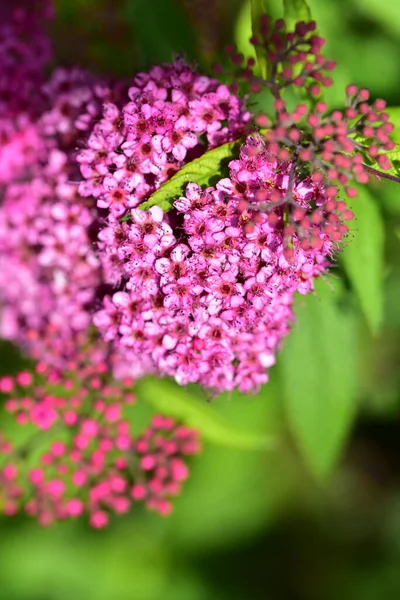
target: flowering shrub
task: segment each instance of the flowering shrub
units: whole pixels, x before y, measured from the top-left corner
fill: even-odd
[[[93,527],[106,526],[109,512],[127,513],[133,501],[142,500],[150,508],[166,514],[188,471],[182,457],[198,451],[198,432],[159,414],[140,438],[132,436],[123,410],[134,401],[130,381],[151,374],[173,377],[181,387],[196,382],[213,394],[235,390],[258,393],[294,320],[293,305],[296,292],[305,295],[314,290],[314,280],[326,272],[355,215],[344,198],[356,198],[357,189],[350,182],[367,183],[370,174],[397,180],[392,129],[383,99],[368,103],[369,91],[348,85],[344,110],[331,110],[322,96],[335,65],[320,54],[325,41],[315,33],[316,23],[300,21],[291,32],[280,19],[274,24],[265,15],[255,22],[253,40],[258,60],[244,58],[233,46],[226,49],[232,64],[230,86],[199,73],[180,58],[124,81],[102,79],[78,68],[56,68],[46,80],[44,68],[52,55],[40,22],[52,12],[45,6],[17,8],[0,27],[0,54],[6,66],[0,77],[0,183],[0,333],[37,361],[34,375],[24,372],[0,380],[0,391],[8,396],[4,406],[19,424],[53,437],[39,457],[30,441],[19,445],[1,436],[0,449],[5,461],[0,474],[4,513],[14,514],[20,507],[44,524],[88,511]],[[248,97],[265,89],[271,93],[271,111],[254,109]]]

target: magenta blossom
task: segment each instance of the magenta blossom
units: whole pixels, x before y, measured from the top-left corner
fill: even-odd
[[[293,229],[288,247],[288,230],[284,222],[284,203],[275,208],[274,195],[284,190],[290,165],[280,161],[279,170],[260,138],[250,137],[240,152],[240,158],[230,163],[230,177],[219,182],[216,187],[203,190],[195,184],[188,184],[185,196],[175,201],[175,212],[165,215],[158,206],[147,211],[133,210],[128,221],[121,223],[111,221],[101,235],[101,253],[118,257],[111,267],[114,280],[122,283],[122,290],[104,299],[103,307],[95,316],[95,322],[104,337],[116,348],[130,348],[130,360],[147,357],[146,369],[174,377],[180,385],[196,382],[217,392],[238,388],[243,392],[256,390],[268,377],[266,369],[275,363],[275,355],[292,322],[292,305],[294,292],[306,293],[312,289],[312,280],[325,270],[334,246],[323,218],[325,207],[332,200],[323,198],[324,188],[318,187],[321,222],[308,224],[311,236],[321,243],[306,247],[298,230]],[[304,215],[315,199],[313,181],[295,178],[294,193]],[[330,219],[332,208],[329,204],[325,219]],[[173,228],[174,221],[183,223],[180,227]]]

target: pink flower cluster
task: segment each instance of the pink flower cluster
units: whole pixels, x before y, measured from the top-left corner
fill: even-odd
[[[36,517],[41,525],[49,525],[55,520],[78,517],[84,513],[88,513],[91,525],[97,528],[107,525],[111,513],[123,514],[129,511],[133,503],[141,501],[147,508],[166,515],[172,510],[171,498],[179,494],[182,483],[188,476],[188,468],[183,458],[200,451],[197,431],[176,424],[170,417],[154,416],[150,425],[140,437],[132,436],[130,424],[124,417],[124,410],[135,401],[131,379],[118,383],[109,383],[106,364],[100,362],[92,367],[73,365],[74,370],[62,375],[44,363],[38,363],[35,373],[21,372],[14,377],[3,377],[0,381],[0,392],[7,394],[5,407],[19,425],[28,430],[24,441],[15,445],[0,434],[0,455],[3,464],[0,469],[0,496],[5,514],[12,515],[21,510]],[[42,438],[45,431],[47,443],[45,450]],[[41,451],[38,456],[37,443]]]
[[[229,164],[230,176],[204,191],[196,184],[188,184],[185,196],[174,202],[175,210],[165,215],[157,205],[146,211],[132,209],[130,222],[113,222],[100,233],[101,251],[107,258],[109,274],[120,289],[104,300],[103,308],[95,315],[94,322],[106,340],[112,342],[133,364],[144,359],[160,374],[172,376],[181,385],[196,382],[217,392],[237,388],[243,392],[254,391],[267,380],[267,368],[275,362],[275,354],[283,337],[288,333],[291,320],[293,295],[296,291],[305,294],[312,288],[312,278],[321,274],[328,265],[327,257],[334,251],[329,221],[323,221],[323,206],[329,203],[322,188],[310,179],[296,178],[290,182],[290,165],[276,160],[259,136],[249,137],[238,158]],[[304,215],[311,206],[320,205],[321,222],[306,222],[315,242],[307,245],[301,242],[294,228],[291,234],[291,254],[287,256],[287,233],[285,227],[285,205],[275,206],[271,200],[277,192],[283,197],[290,183],[293,185],[292,194]],[[271,213],[260,212],[260,190],[264,203],[275,209]],[[348,230],[343,223],[342,235]]]
[[[42,18],[50,18],[52,12],[50,4],[47,0],[40,2],[18,0],[14,2],[2,2],[0,9],[0,63],[1,67],[0,76],[0,183],[6,183],[22,173],[25,166],[35,161],[36,153],[40,145],[37,131],[32,121],[41,111],[42,98],[40,89],[44,79],[44,67],[51,58],[51,49],[49,40],[44,31]]]
[[[379,99],[372,104],[368,103],[369,91],[365,89],[358,90],[353,84],[346,88],[347,106],[345,110],[329,111],[326,103],[322,101],[316,103],[312,110],[304,104],[298,105],[290,112],[282,99],[277,100],[274,105],[277,112],[276,122],[268,130],[265,135],[270,151],[280,157],[296,159],[298,169],[303,168],[314,171],[313,176],[315,181],[325,182],[329,189],[328,194],[332,197],[336,197],[337,189],[333,184],[337,183],[344,187],[349,198],[356,196],[356,189],[348,184],[355,180],[364,184],[368,182],[368,173],[380,174],[363,163],[366,162],[375,163],[379,169],[389,170],[392,166],[387,154],[396,146],[389,136],[394,127],[389,121],[389,114],[384,112],[386,105],[385,100]],[[267,115],[260,115],[255,119],[260,123],[267,123]]]
[[[137,76],[129,93],[131,100],[120,113],[117,105],[124,106],[125,85],[117,83],[110,86],[80,69],[56,69],[48,82],[40,87],[40,108],[36,107],[36,118],[21,113],[17,121],[10,121],[10,135],[0,149],[0,180],[3,184],[3,204],[0,218],[0,299],[3,306],[0,321],[0,335],[17,342],[38,359],[52,360],[60,369],[77,352],[90,328],[93,311],[114,279],[108,274],[107,259],[99,256],[95,244],[98,232],[105,226],[105,204],[90,194],[80,195],[80,191],[92,182],[82,181],[75,151],[87,144],[89,148],[78,153],[81,169],[87,176],[90,165],[84,162],[92,152],[98,158],[95,185],[112,187],[119,178],[118,190],[140,179],[141,183],[132,196],[134,205],[139,204],[142,193],[153,191],[189,158],[179,145],[175,133],[179,130],[184,138],[193,140],[192,149],[198,154],[219,141],[226,141],[241,130],[247,118],[240,101],[215,81],[199,75],[181,61]],[[141,153],[150,135],[152,144],[161,144],[158,151],[152,150],[152,159],[164,167],[155,178],[147,171]],[[118,376],[127,372],[123,355],[116,353],[113,365]],[[143,372],[144,361],[130,367],[130,375]],[[142,171],[136,175],[130,170],[135,160]],[[175,136],[173,145],[167,148],[167,137]],[[116,214],[111,208],[110,219]]]
[[[21,154],[20,177],[9,180],[3,189],[4,198],[0,218],[0,294],[3,307],[0,322],[1,335],[20,343],[31,352],[38,354],[36,341],[42,346],[45,341],[49,350],[39,357],[49,359],[51,355],[61,358],[63,346],[68,354],[67,347],[73,345],[75,353],[79,345],[77,335],[88,330],[97,292],[102,280],[100,266],[92,239],[96,234],[97,211],[93,201],[82,201],[78,193],[77,179],[79,174],[75,160],[75,148],[81,134],[75,124],[78,119],[84,129],[99,113],[102,100],[108,89],[82,71],[75,69],[69,71],[55,70],[49,82],[42,87],[43,111],[34,123],[24,132],[30,155]],[[6,150],[0,156],[0,171],[6,174],[9,163]]]
[[[114,217],[121,216],[129,208],[135,207],[178,170],[185,163],[201,155],[204,151],[240,136],[250,115],[244,110],[242,102],[223,85],[214,79],[199,75],[180,59],[172,65],[155,66],[147,73],[142,73],[136,76],[129,90],[130,101],[120,109],[115,103],[109,102],[104,104],[103,117],[94,127],[88,141],[87,148],[78,153],[77,159],[80,164],[82,175],[86,181],[80,185],[80,192],[83,197],[95,196],[99,208],[109,210]]]
[[[0,62],[1,66],[0,79],[0,114],[4,117],[10,118],[29,107],[30,111],[35,105],[32,96],[36,97],[37,89],[43,79],[43,68],[48,63],[52,56],[50,41],[44,30],[43,21],[51,17],[53,13],[51,3],[47,0],[40,1],[30,0],[18,0],[11,2],[2,2],[0,9]]]
[[[243,81],[251,91],[258,92],[264,87],[270,91],[274,99],[273,114],[261,113],[255,116],[256,124],[265,130],[265,138],[271,153],[283,160],[292,160],[293,170],[302,170],[313,175],[315,182],[324,182],[329,196],[334,199],[337,194],[336,184],[343,186],[350,199],[356,195],[356,188],[349,186],[350,182],[355,180],[361,183],[368,183],[368,173],[392,179],[399,179],[381,172],[391,168],[390,152],[396,146],[389,136],[394,127],[389,121],[389,115],[383,112],[387,103],[379,98],[372,104],[368,103],[370,95],[368,90],[349,85],[346,89],[346,104],[343,110],[331,110],[321,98],[322,88],[332,86],[333,80],[330,74],[336,66],[334,61],[328,60],[320,53],[326,41],[315,34],[316,22],[297,22],[294,31],[286,31],[284,22],[280,19],[274,23],[265,14],[260,21],[258,35],[250,39],[258,53],[268,61],[270,74],[264,81],[254,72],[255,62],[252,58],[247,60],[232,46],[227,49],[233,66],[235,80]],[[283,94],[284,89],[290,87],[300,87],[309,95],[309,101],[289,109]],[[235,82],[230,89],[237,90],[239,85]]]

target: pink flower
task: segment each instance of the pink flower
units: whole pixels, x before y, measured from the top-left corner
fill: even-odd
[[[45,400],[38,404],[32,407],[30,411],[30,417],[32,421],[35,425],[41,429],[46,430],[50,428],[58,419],[58,415],[57,413],[51,404],[50,399]]]
[[[155,261],[155,269],[161,276],[160,283],[161,287],[171,281],[175,281],[185,276],[187,269],[185,261],[191,250],[184,244],[177,244],[170,253],[170,258],[163,257]]]
[[[90,520],[90,524],[95,528],[99,529],[105,527],[108,523],[109,519],[107,513],[103,511],[97,510],[91,515]]]
[[[72,517],[78,517],[83,513],[84,507],[83,503],[80,499],[76,498],[73,498],[67,502],[67,510],[68,514]]]
[[[194,298],[194,296],[200,295],[203,289],[200,285],[193,285],[191,279],[187,277],[180,277],[175,283],[171,283],[164,286],[162,291],[165,295],[164,304],[165,308],[188,308],[192,306]]]

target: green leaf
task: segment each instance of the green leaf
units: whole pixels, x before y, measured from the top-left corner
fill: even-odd
[[[252,33],[253,37],[260,39],[260,20],[262,16],[268,14],[267,5],[267,0],[251,0],[251,15]],[[269,75],[268,63],[267,61],[266,52],[264,48],[260,46],[256,46],[255,49],[257,60],[259,66],[261,77],[264,79],[268,79]]]
[[[301,21],[308,22],[312,20],[311,12],[309,6],[305,0],[283,0],[284,15],[284,19],[286,24],[286,29],[289,31],[293,29],[297,22]]]
[[[149,2],[145,0],[121,0],[120,4],[126,23],[131,32],[131,42],[135,48],[141,66],[146,69],[155,63],[170,62],[174,55],[178,53],[194,59],[196,55],[197,32],[190,22],[187,12],[179,0],[153,0]]]
[[[382,31],[387,32],[385,36],[390,37],[390,34],[399,35],[400,31],[400,4],[396,2],[382,2],[379,0],[355,0],[354,4],[354,8],[358,7],[360,14],[364,15],[378,26],[382,27]]]
[[[400,177],[400,142],[400,115],[400,108],[394,107],[385,110],[390,116],[390,121],[395,125],[395,129],[390,135],[391,139],[395,142],[395,146],[393,150],[380,152],[380,155],[384,155],[391,161],[392,165],[390,169],[382,170],[382,169],[376,159],[369,154],[368,149],[371,145],[376,144],[376,138],[367,138],[357,131],[349,135],[350,138],[364,146],[365,150],[359,150],[352,152],[353,155],[357,153],[362,155],[364,164],[368,167],[371,167],[378,172],[374,176],[385,178],[385,175],[390,176]],[[354,120],[355,125],[359,119]],[[396,123],[398,124],[397,129],[396,128]]]
[[[166,212],[172,208],[174,200],[181,194],[186,184],[190,182],[202,185],[209,185],[213,183],[214,179],[220,179],[225,166],[237,153],[242,142],[240,139],[236,141],[227,143],[207,152],[200,157],[187,164],[182,168],[169,180],[165,183],[146,201],[139,206],[140,209],[145,210],[155,205],[159,206]]]
[[[400,144],[396,144],[396,147],[392,150],[382,153],[386,155],[392,163],[392,167],[390,169],[383,171],[382,170],[378,163],[374,163],[373,167],[380,171],[383,178],[385,175],[392,175],[398,177],[400,176]]]
[[[257,75],[260,74],[258,70],[257,56],[256,55],[254,46],[249,42],[252,35],[251,12],[251,0],[246,0],[243,4],[237,16],[235,27],[234,38],[235,43],[239,52],[243,54],[247,58],[253,58],[256,63],[254,71]]]
[[[316,477],[321,478],[328,474],[339,457],[341,449],[353,420],[355,409],[355,383],[356,373],[354,339],[354,320],[347,314],[341,311],[334,300],[336,296],[325,281],[319,281],[316,286],[317,294],[297,299],[296,318],[296,325],[286,341],[280,360],[286,412],[292,433],[310,470]]]
[[[381,325],[383,317],[383,285],[384,257],[384,228],[382,218],[377,204],[365,186],[358,186],[358,195],[353,201],[351,207],[357,219],[353,223],[354,239],[350,239],[342,254],[342,261],[347,274],[356,293],[365,316],[372,332],[377,333]]]
[[[145,378],[136,383],[136,391],[138,398],[148,402],[163,414],[182,420],[186,424],[197,429],[201,432],[203,439],[220,446],[245,449],[270,449],[274,447],[274,439],[269,436],[244,430],[231,423],[228,419],[217,413],[207,401],[195,397],[176,384],[168,380],[160,380],[152,378]]]
[[[244,452],[239,449],[219,447],[206,443],[203,452],[190,465],[190,477],[181,496],[177,500],[174,511],[168,521],[175,545],[179,544],[179,551],[214,552],[222,547],[228,547],[256,535],[268,523],[272,524],[278,513],[283,510],[295,493],[299,496],[299,469],[291,454],[287,452],[284,444],[279,444],[274,452]],[[256,396],[248,396],[235,392],[222,394],[213,400],[213,408],[239,427],[261,432],[267,432],[280,437],[283,426],[281,415],[281,400],[274,377],[271,373],[271,379]],[[196,519],[191,518],[195,511]]]

